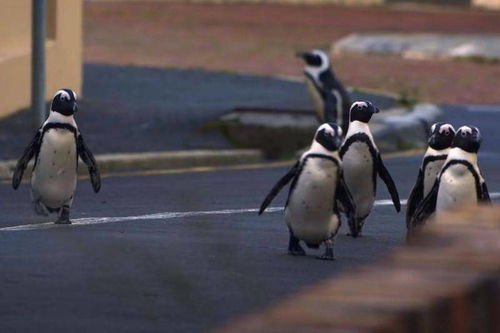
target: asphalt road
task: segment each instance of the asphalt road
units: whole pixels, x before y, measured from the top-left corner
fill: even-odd
[[[320,261],[313,257],[321,251],[307,250],[310,256],[297,258],[286,255],[288,236],[281,212],[268,213],[259,218],[254,210],[270,188],[287,168],[263,168],[151,175],[113,176],[104,179],[101,193],[93,195],[88,180],[80,180],[72,216],[78,224],[70,226],[26,226],[46,221],[33,215],[29,202],[28,186],[23,185],[19,191],[13,191],[7,183],[0,184],[0,212],[0,332],[49,332],[56,331],[89,332],[134,332],[138,331],[179,332],[201,332],[225,323],[236,316],[261,308],[316,282],[335,275],[356,265],[383,260],[383,254],[404,240],[404,213],[397,214],[392,206],[377,205],[367,223],[364,237],[355,240],[344,235],[348,229],[343,225],[336,246],[337,261],[331,262]],[[496,128],[500,113],[467,110],[462,108],[447,107],[449,118],[456,126],[472,123],[480,126],[485,140],[480,157],[480,165],[491,192],[500,192],[500,156],[496,142],[499,137]],[[399,189],[401,198],[406,200],[416,175],[421,156],[404,156],[385,160]],[[388,199],[389,195],[380,182],[378,199]],[[273,203],[274,207],[283,206],[285,191]],[[16,231],[1,229],[13,226],[25,226]]]

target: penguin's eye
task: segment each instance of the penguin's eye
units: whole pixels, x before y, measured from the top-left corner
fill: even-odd
[[[461,134],[464,138],[467,134],[465,132],[461,132]]]

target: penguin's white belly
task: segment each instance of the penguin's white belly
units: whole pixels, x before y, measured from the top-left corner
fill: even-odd
[[[430,161],[432,162],[427,163],[424,171],[424,178],[423,197],[425,198],[427,195],[431,190],[434,185],[438,175],[445,161],[445,159],[441,159],[443,160]]]
[[[436,211],[442,211],[451,209],[460,204],[473,203],[477,202],[476,186],[474,177],[465,165],[457,164],[448,168],[441,176],[439,187],[436,209]]]
[[[311,158],[307,162],[289,199],[288,205],[285,211],[285,222],[292,230],[296,237],[310,244],[319,244],[332,236],[336,231],[338,227],[339,221],[337,217],[333,212],[334,202],[334,195],[336,190],[337,178],[337,168],[335,164],[328,160],[316,158]]]
[[[373,174],[374,162],[368,146],[364,143],[360,142],[353,142],[342,158],[344,174],[344,179],[356,205],[356,218],[365,218],[371,212],[375,199],[374,193]]]
[[[308,89],[310,97],[317,115],[321,121],[324,121],[324,102],[322,97],[318,92],[315,86],[308,77],[307,79],[306,77],[306,85]]]
[[[70,200],[76,188],[77,181],[76,164],[77,161],[75,137],[70,131],[63,129],[52,129],[44,134],[43,139],[35,169],[34,169],[31,181],[33,193],[45,205],[51,208],[59,208]]]

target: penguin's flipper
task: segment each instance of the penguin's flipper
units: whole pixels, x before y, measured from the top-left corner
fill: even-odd
[[[12,185],[14,189],[18,188],[22,180],[24,172],[29,162],[35,154],[39,151],[41,143],[42,131],[38,130],[35,136],[30,143],[25,149],[22,156],[18,161],[13,175],[12,181]]]
[[[351,194],[346,184],[342,174],[341,174],[337,185],[336,194],[336,202],[340,203],[340,205],[347,218],[349,227],[351,229],[351,233],[355,228],[356,220],[355,216],[356,212],[356,206]]]
[[[271,190],[262,203],[260,208],[259,211],[258,215],[261,215],[267,207],[281,190],[281,189],[289,183],[296,175],[299,169],[300,161],[297,161],[295,165],[281,178]]]
[[[439,179],[437,179],[433,187],[426,197],[422,201],[416,208],[414,214],[410,221],[411,230],[418,226],[425,224],[426,220],[435,212],[437,203],[437,199],[439,190]]]
[[[406,219],[407,229],[411,228],[410,222],[413,215],[418,204],[422,201],[423,197],[424,183],[424,177],[422,169],[420,169],[419,172],[416,183],[415,184],[407,201],[406,212]]]
[[[77,138],[77,152],[83,162],[87,165],[93,189],[95,193],[99,192],[101,184],[100,174],[97,167],[97,164],[93,155],[85,143],[81,134],[79,134]]]
[[[490,203],[491,201],[489,194],[489,192],[487,187],[486,182],[483,182],[481,186],[481,196],[480,201],[486,203]]]
[[[381,158],[380,153],[378,153],[375,161],[376,165],[376,169],[380,177],[384,182],[390,194],[395,208],[397,212],[400,212],[401,206],[398,192],[395,184],[391,176],[383,163]]]

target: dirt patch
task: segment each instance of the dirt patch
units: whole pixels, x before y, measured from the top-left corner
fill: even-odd
[[[85,2],[84,13],[84,58],[86,62],[96,63],[129,64],[163,67],[193,68],[275,75],[301,75],[302,65],[293,55],[295,51],[313,48],[328,48],[332,42],[352,32],[427,32],[495,34],[500,32],[500,13],[496,12],[461,10],[427,10],[422,11],[384,8],[366,8],[327,6],[238,5],[178,4],[158,2],[124,3],[108,2]],[[500,65],[460,61],[411,61],[392,57],[370,56],[334,58],[334,67],[344,82],[349,85],[393,91],[397,93],[413,95],[423,100],[452,103],[500,104],[500,95],[497,88],[500,75]]]

